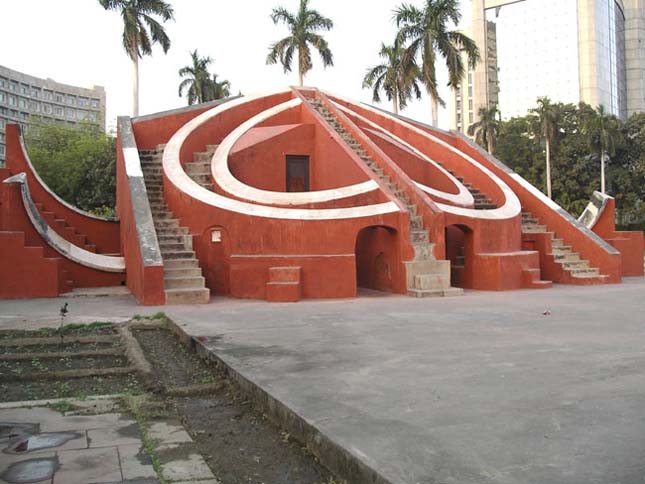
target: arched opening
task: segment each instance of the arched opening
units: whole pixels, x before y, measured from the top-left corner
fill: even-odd
[[[470,261],[472,254],[472,230],[463,225],[451,225],[446,227],[445,232],[445,242],[446,260],[450,260],[451,264],[451,286],[456,287],[467,287]]]
[[[356,272],[357,287],[390,292],[394,292],[398,273],[398,253],[397,230],[382,226],[371,226],[363,229],[358,233],[355,248]]]

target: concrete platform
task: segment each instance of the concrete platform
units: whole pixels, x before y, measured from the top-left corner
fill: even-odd
[[[360,299],[273,304],[217,298],[205,306],[177,306],[161,308],[188,333],[198,338],[249,387],[266,394],[275,414],[297,428],[329,459],[328,465],[349,470],[361,478],[349,482],[444,484],[494,483],[499,484],[645,484],[645,278],[633,278],[620,285],[585,287],[558,286],[540,291],[528,290],[500,293],[467,291],[465,297],[454,299],[418,299],[365,292]],[[21,320],[36,320],[38,315],[49,315],[55,304],[44,300],[33,302],[0,301],[0,327],[19,326]],[[139,308],[124,298],[83,299],[75,314],[120,316],[128,311],[152,314],[160,308]]]
[[[558,286],[547,290],[498,293],[468,292],[464,298],[421,300],[403,297],[364,297],[353,300],[276,304],[223,300],[205,307],[167,309],[168,314],[193,336],[209,336],[205,344],[234,371],[293,412],[285,421],[298,414],[304,427],[311,426],[323,454],[332,446],[342,449],[349,461],[337,453],[327,453],[332,465],[351,470],[367,482],[418,484],[478,483],[639,484],[645,483],[645,279],[629,279],[622,285],[583,287]]]

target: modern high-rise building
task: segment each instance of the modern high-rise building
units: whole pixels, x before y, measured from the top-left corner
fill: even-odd
[[[60,123],[75,124],[83,121],[98,125],[105,129],[106,94],[103,87],[95,86],[89,89],[58,83],[51,79],[42,79],[25,74],[0,66],[0,165],[4,165],[5,157],[5,127],[7,123],[16,123],[21,125],[24,129],[28,128],[32,116]]]
[[[595,107],[601,105],[609,112],[623,119],[634,113],[645,111],[645,0],[472,0],[473,24],[469,33],[485,54],[476,68],[470,71],[461,86],[454,93],[451,109],[452,128],[463,132],[476,120],[481,107],[497,105],[504,119],[524,115],[537,104],[537,97],[547,96],[554,102],[572,103],[585,102]]]

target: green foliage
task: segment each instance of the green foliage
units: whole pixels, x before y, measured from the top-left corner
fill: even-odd
[[[208,68],[213,61],[210,57],[200,57],[197,50],[190,53],[191,57],[191,64],[180,69],[178,73],[180,77],[184,78],[179,87],[179,96],[182,97],[185,90],[187,99],[189,105],[225,98],[230,96],[230,84],[228,80],[218,81],[217,74],[213,74],[212,79],[209,73]]]
[[[577,217],[584,209],[594,190],[600,190],[600,164],[597,139],[601,135],[606,138],[603,142],[607,152],[614,153],[607,165],[607,193],[615,198],[617,210],[616,221],[619,228],[645,229],[645,114],[635,114],[624,124],[615,118],[610,118],[611,130],[610,134],[598,132],[603,126],[598,117],[606,114],[582,103],[577,106],[571,104],[553,103],[548,106],[549,125],[546,129],[552,141],[551,151],[553,200]],[[524,117],[513,118],[500,123],[495,155],[532,184],[545,191],[546,186],[545,167],[545,124],[536,123],[537,116],[530,114]]]
[[[383,43],[379,55],[384,63],[368,69],[363,81],[363,88],[373,88],[373,102],[380,102],[380,90],[384,92],[388,100],[393,101],[394,112],[398,113],[399,106],[402,109],[406,107],[407,103],[414,95],[418,100],[422,97],[418,82],[420,75],[420,70],[413,58],[407,63],[403,62],[404,49],[396,43],[390,47]]]
[[[29,155],[38,173],[49,187],[62,198],[69,203],[87,211],[109,214],[114,214],[116,191],[116,155],[115,138],[107,135],[97,126],[83,123],[71,126],[67,125],[40,122],[36,121],[26,134],[26,143]]]
[[[319,13],[317,10],[309,9],[309,0],[300,0],[299,10],[295,15],[281,7],[274,8],[270,17],[276,26],[280,23],[286,24],[289,30],[288,36],[272,44],[269,48],[269,53],[266,59],[267,65],[273,65],[279,62],[283,67],[285,73],[291,72],[294,53],[298,56],[298,65],[299,85],[303,86],[303,76],[312,69],[311,45],[317,50],[323,62],[323,67],[333,66],[333,55],[326,40],[320,35],[315,32],[320,31],[330,31],[333,27],[333,21]]]
[[[64,413],[76,410],[79,408],[66,400],[61,400],[61,401],[50,403],[46,406],[52,409],[64,414]]]
[[[437,125],[437,105],[446,105],[440,96],[437,83],[436,66],[437,59],[442,58],[448,70],[448,86],[455,88],[462,82],[467,67],[474,68],[480,58],[479,49],[474,41],[464,34],[456,30],[449,30],[450,25],[458,25],[461,18],[458,0],[424,0],[422,8],[404,3],[393,11],[393,18],[398,29],[397,38],[397,44],[405,47],[404,63],[408,64],[418,58],[420,59],[419,65],[421,69],[420,78],[433,102],[433,124]],[[468,66],[464,64],[462,52],[466,54]]]

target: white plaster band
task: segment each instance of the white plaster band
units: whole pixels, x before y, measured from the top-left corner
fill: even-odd
[[[521,212],[521,205],[519,200],[512,190],[499,178],[492,172],[471,157],[440,139],[410,124],[403,120],[384,112],[379,111],[367,105],[361,105],[360,108],[398,124],[406,128],[436,144],[438,144],[461,157],[464,161],[468,163],[488,177],[493,183],[497,185],[502,192],[505,198],[505,202],[502,206],[495,209],[480,210],[453,206],[442,203],[437,203],[437,206],[444,212],[475,219],[500,220],[509,219],[518,216]],[[341,100],[346,103],[353,106],[357,106],[355,103],[345,98],[331,94],[325,93],[331,97]],[[359,114],[350,109],[351,113]]]
[[[169,181],[183,193],[206,204],[220,209],[252,216],[281,219],[302,220],[324,220],[358,218],[398,212],[398,207],[393,201],[377,204],[345,208],[325,209],[301,209],[273,207],[236,200],[210,191],[200,186],[187,175],[180,162],[180,154],[182,146],[193,131],[205,123],[228,111],[249,103],[274,95],[292,91],[288,89],[265,94],[253,95],[231,101],[207,111],[196,117],[180,128],[167,143],[163,155],[163,170]],[[221,144],[218,150],[222,148]]]
[[[378,189],[378,184],[372,180],[349,186],[332,189],[306,192],[290,193],[262,190],[248,185],[235,178],[229,169],[228,159],[231,151],[236,142],[249,130],[277,115],[299,106],[303,103],[299,97],[291,100],[258,114],[233,130],[221,143],[213,156],[211,168],[213,176],[217,183],[226,193],[233,194],[239,198],[263,204],[300,205],[332,201],[364,194]]]

